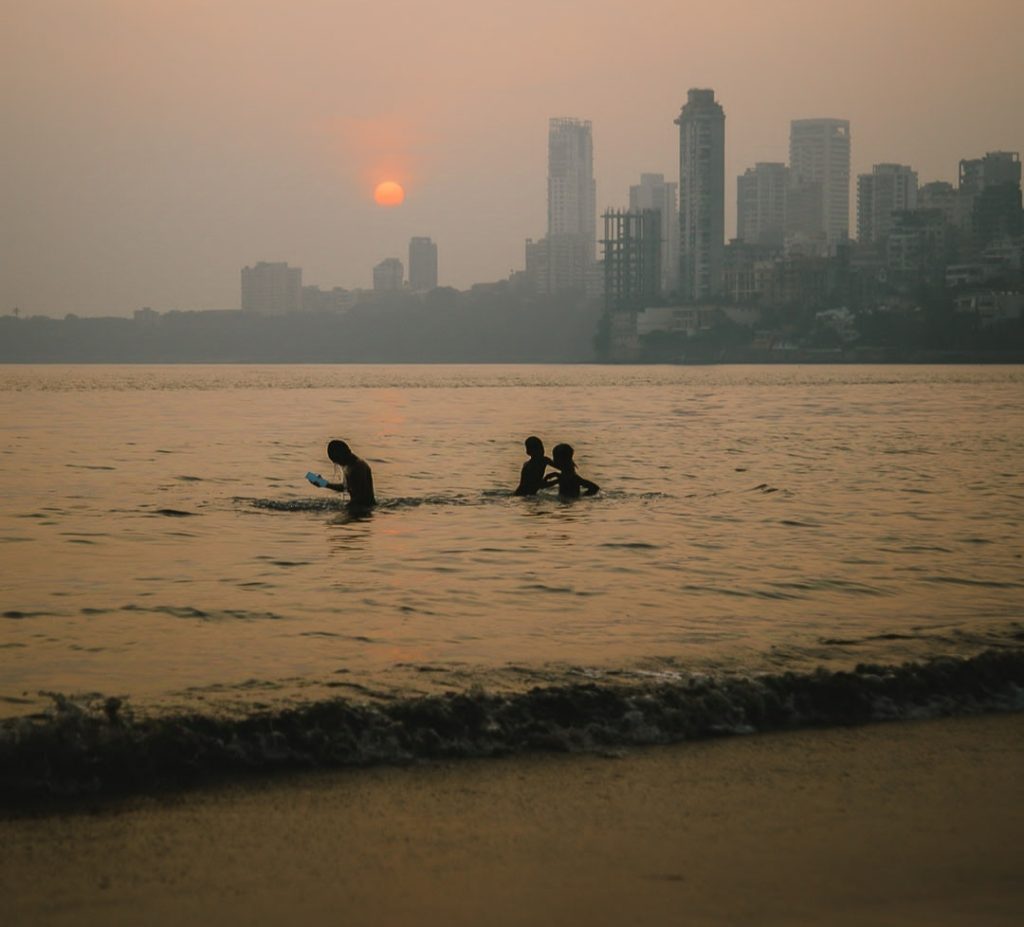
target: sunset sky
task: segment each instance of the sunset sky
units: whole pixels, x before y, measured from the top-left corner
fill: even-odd
[[[787,160],[790,119],[825,116],[851,120],[854,174],[884,160],[912,164],[922,180],[955,180],[958,160],[993,150],[1024,150],[1023,4],[1018,0],[863,0],[855,4],[801,0],[639,0],[611,5],[581,0],[437,0],[431,4],[371,0],[0,0],[2,144],[0,148],[0,313],[122,315],[145,305],[160,310],[238,308],[240,267],[263,259],[301,266],[306,284],[369,288],[373,263],[392,255],[406,261],[409,237],[429,234],[439,245],[440,283],[457,286],[502,278],[523,266],[523,240],[544,235],[547,119],[558,114],[593,120],[598,208],[628,205],[628,186],[650,170],[678,179],[678,130],[673,123],[690,87],[713,87],[726,112],[727,234],[735,227],[735,176],[758,160]],[[395,179],[407,192],[401,207],[375,206],[374,186]]]

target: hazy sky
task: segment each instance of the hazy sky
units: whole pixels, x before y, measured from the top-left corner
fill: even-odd
[[[678,179],[678,113],[689,87],[713,87],[726,112],[727,232],[735,227],[735,175],[757,160],[787,160],[790,119],[825,116],[851,120],[854,174],[882,161],[910,163],[923,181],[955,178],[959,159],[998,149],[1024,150],[1022,0],[768,0],[639,0],[611,5],[592,0],[58,0],[0,0],[2,144],[0,148],[0,314],[19,306],[23,314],[127,314],[137,308],[238,308],[240,267],[261,260],[283,260],[302,267],[306,284],[370,287],[372,264],[389,255],[407,261],[408,238],[428,234],[438,243],[441,283],[457,286],[502,278],[523,266],[523,240],[545,234],[547,119],[558,114],[593,120],[598,207],[628,205],[628,186],[649,170]],[[386,210],[372,203],[373,184],[395,178],[407,186],[406,204]]]

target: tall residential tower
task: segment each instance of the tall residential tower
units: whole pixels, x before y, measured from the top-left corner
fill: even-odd
[[[559,117],[549,120],[548,197],[548,236],[570,234],[585,236],[593,245],[596,241],[596,186],[593,174],[593,147],[591,121]]]
[[[846,120],[821,118],[791,121],[790,146],[790,166],[794,209],[790,209],[790,233],[809,238],[822,237],[831,246],[849,238],[850,169],[851,149],[850,123]]]
[[[663,174],[642,173],[639,184],[630,186],[630,212],[649,210],[657,210],[660,214],[660,290],[666,293],[675,291],[678,273],[678,233],[679,229],[677,197],[677,184],[673,182],[666,182]]]
[[[548,155],[548,185],[547,280],[545,289],[549,292],[575,288],[584,288],[595,261],[596,239],[596,185],[593,174],[593,146],[591,121],[557,116],[549,120]]]
[[[430,237],[414,237],[410,239],[408,259],[409,263],[409,287],[415,291],[427,291],[435,289],[438,284],[438,254],[437,245],[433,243]]]
[[[909,166],[884,163],[874,165],[871,174],[857,175],[857,238],[861,245],[872,245],[885,240],[893,228],[894,213],[915,209],[917,205],[918,175]]]
[[[976,245],[983,246],[1000,237],[1020,235],[1024,228],[1021,185],[1022,171],[1019,152],[996,151],[987,153],[982,159],[963,159],[960,163],[958,194],[963,203],[963,207],[970,217],[970,226]]]
[[[689,89],[687,101],[675,122],[680,128],[680,169],[679,200],[681,240],[680,245],[680,293],[685,300],[696,301],[712,298],[721,292],[724,254],[724,112],[711,89]]]
[[[770,162],[759,162],[737,178],[737,239],[749,244],[772,248],[781,249],[784,242],[789,171],[785,164]]]

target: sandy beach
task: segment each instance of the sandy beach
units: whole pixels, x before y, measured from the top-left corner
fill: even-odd
[[[7,924],[445,924],[861,924],[998,925],[1016,923],[1024,902],[1020,836],[1024,827],[1024,715],[1011,715],[752,736],[635,751],[619,757],[548,756],[300,775],[78,811],[0,821],[0,890]]]

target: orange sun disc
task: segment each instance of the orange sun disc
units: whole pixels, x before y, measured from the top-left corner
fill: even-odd
[[[405,192],[402,186],[396,182],[392,181],[386,181],[377,185],[374,192],[374,199],[377,204],[383,206],[396,206],[401,204],[404,200],[405,196]]]

